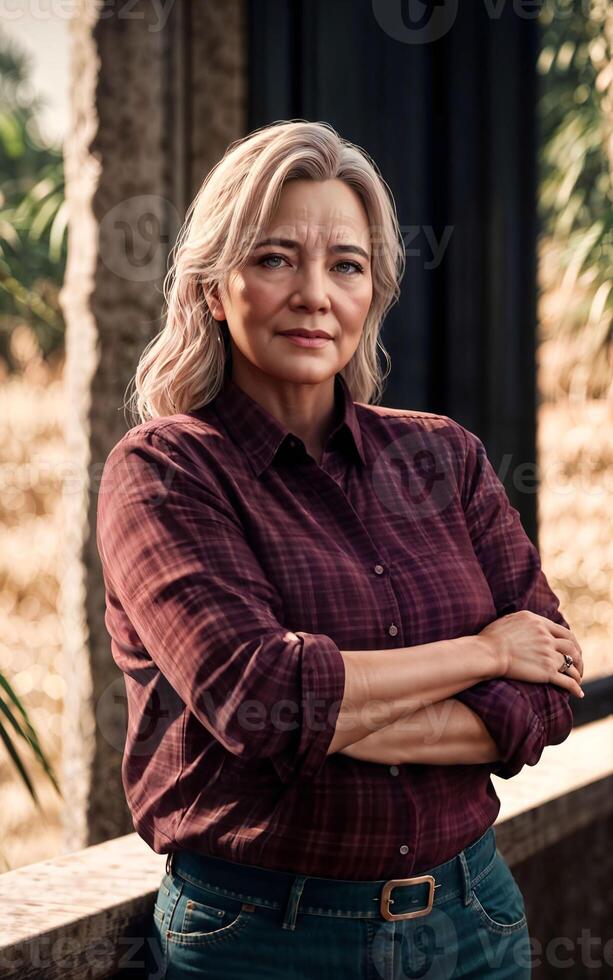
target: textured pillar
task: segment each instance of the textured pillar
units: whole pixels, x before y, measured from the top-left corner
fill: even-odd
[[[162,328],[162,286],[168,255],[191,197],[229,142],[245,133],[244,91],[245,87],[243,0],[202,0],[191,9],[187,0],[156,4],[108,5],[80,0],[71,25],[71,125],[65,148],[69,233],[69,254],[61,301],[66,323],[66,436],[71,467],[64,484],[65,527],[62,614],[64,629],[64,668],[67,690],[63,722],[63,787],[66,799],[63,847],[71,851],[133,830],[121,783],[121,763],[126,720],[123,677],[112,659],[104,619],[104,589],[95,538],[97,493],[101,471],[109,451],[132,422],[123,406],[142,348]]]

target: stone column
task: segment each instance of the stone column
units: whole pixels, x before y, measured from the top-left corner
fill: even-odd
[[[121,783],[121,764],[126,721],[124,678],[113,661],[104,620],[104,588],[95,538],[97,491],[102,467],[111,448],[133,422],[123,407],[141,350],[162,327],[162,285],[168,257],[188,205],[204,177],[231,141],[245,134],[244,0],[202,0],[190,6],[189,0],[113,4],[78,0],[71,24],[71,126],[65,145],[66,188],[69,216],[69,248],[66,275],[60,298],[66,323],[66,438],[71,466],[64,485],[65,538],[61,612],[64,629],[64,671],[67,689],[63,720],[63,790],[66,800],[63,841],[65,850],[81,848],[134,830]]]

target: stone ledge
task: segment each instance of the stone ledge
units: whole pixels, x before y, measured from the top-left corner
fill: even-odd
[[[136,964],[144,958],[144,924],[150,914],[165,865],[165,856],[154,853],[138,835],[134,833],[79,851],[0,874],[0,904],[4,913],[0,920],[0,976],[6,980],[18,977],[22,980],[82,980],[115,976],[123,961],[132,967],[123,975],[138,979]],[[501,802],[501,811],[495,825],[499,849],[511,866],[557,841],[570,832],[613,810],[613,721],[612,717],[575,729],[562,745],[547,747],[537,767],[527,767],[511,780],[492,777]]]
[[[538,764],[532,768],[527,766],[517,775],[508,781],[492,775],[492,780],[501,802],[501,809],[495,824],[498,848],[511,866],[550,846],[569,834],[613,812],[613,715],[573,730],[564,743],[546,747]]]
[[[149,914],[165,867],[165,856],[154,853],[135,832],[82,850],[0,874],[0,906],[4,910],[0,922],[0,976],[5,980],[15,977],[39,980],[87,980],[98,977],[110,977],[121,967],[121,957],[143,960],[142,923]],[[136,970],[129,972],[136,979]],[[141,950],[134,948],[140,942]]]

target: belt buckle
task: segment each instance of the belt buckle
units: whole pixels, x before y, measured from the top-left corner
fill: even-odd
[[[433,904],[435,884],[435,878],[431,875],[423,875],[404,879],[393,879],[386,882],[383,887],[381,895],[380,906],[381,915],[386,919],[391,921],[418,917],[427,914],[432,910]],[[393,914],[389,909],[391,891],[396,887],[401,885],[416,884],[424,882],[429,882],[429,890],[428,903],[425,908],[397,914]]]

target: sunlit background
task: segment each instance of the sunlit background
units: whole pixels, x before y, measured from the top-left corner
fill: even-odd
[[[613,170],[613,11],[606,3],[592,5],[591,14],[549,20],[544,14],[539,72],[542,84],[540,111],[541,219],[538,375],[540,400],[538,419],[540,548],[544,570],[584,650],[585,680],[613,673],[613,434],[611,261],[613,236],[611,177]],[[58,299],[66,255],[66,216],[63,198],[62,140],[67,126],[68,22],[50,17],[41,22],[24,14],[0,32],[0,482],[0,675],[21,699],[49,761],[59,773],[61,742],[60,721],[65,692],[60,666],[62,640],[58,608],[61,576],[62,490],[68,475],[63,437],[63,322]],[[14,735],[18,759],[0,745],[0,775],[3,803],[0,813],[0,870],[4,870],[59,854],[61,801],[26,738]],[[24,781],[25,772],[41,804],[38,810]]]
[[[60,668],[62,641],[58,609],[62,531],[61,495],[64,475],[63,404],[63,368],[64,326],[58,298],[66,257],[66,210],[64,204],[62,143],[68,123],[68,20],[51,17],[40,19],[20,10],[20,18],[5,21],[0,31],[0,672],[22,700],[48,759],[59,773],[64,682]],[[3,805],[0,809],[0,870],[5,870],[55,855],[60,849],[60,799],[28,744],[5,719],[5,725],[40,803],[38,810],[7,747],[0,747],[0,777]]]

